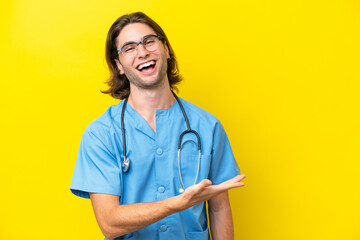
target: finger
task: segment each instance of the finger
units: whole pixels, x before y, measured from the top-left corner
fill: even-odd
[[[236,177],[232,178],[237,181],[241,181],[246,178],[246,175],[244,174],[240,174],[242,175],[237,175]]]
[[[221,186],[222,187],[228,190],[234,188],[242,187],[245,186],[245,183],[241,182],[230,182],[228,183],[220,184]]]
[[[234,188],[242,187],[245,186],[245,183],[241,182],[246,176],[243,173],[242,175],[238,175],[235,177],[231,179],[221,183],[218,185],[216,185],[223,189],[228,190]]]
[[[230,190],[230,189],[237,188],[245,186],[245,184],[241,182],[233,182],[227,183],[223,182],[223,183],[216,185],[211,185],[206,187],[201,191],[206,191],[213,194],[215,193],[219,193]]]
[[[241,182],[237,182],[239,183],[234,183],[231,188],[236,188],[245,186],[245,183]]]
[[[238,175],[233,178],[228,180],[229,181],[224,181],[227,183],[233,183],[242,181],[246,176],[245,174],[240,174],[242,175]]]

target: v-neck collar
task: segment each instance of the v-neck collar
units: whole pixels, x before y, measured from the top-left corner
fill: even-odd
[[[139,113],[135,111],[129,103],[127,103],[125,107],[124,122],[124,128],[126,129],[125,119],[127,114],[131,117],[133,121],[134,127],[152,139],[155,140],[156,136],[156,132],[154,132],[154,131],[147,122]],[[174,110],[178,104],[179,103],[175,100],[174,104],[169,108],[167,109],[156,109],[155,116],[155,120],[159,117],[168,117],[170,113]],[[158,127],[157,123],[156,122],[156,127]]]

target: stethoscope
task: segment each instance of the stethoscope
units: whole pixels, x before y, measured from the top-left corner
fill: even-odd
[[[179,189],[179,192],[182,193],[185,191],[184,182],[183,184],[181,169],[181,163],[180,159],[181,151],[182,146],[181,145],[183,136],[189,133],[192,133],[196,135],[198,143],[198,164],[197,171],[194,183],[195,185],[197,181],[200,168],[201,150],[201,144],[199,135],[196,131],[191,129],[188,119],[182,104],[176,94],[172,91],[173,94],[180,107],[187,125],[187,130],[183,131],[180,135],[178,145],[178,164],[179,176],[182,188]],[[123,148],[123,155],[124,157],[123,164],[122,168],[123,172],[127,172],[129,170],[130,164],[130,159],[126,157],[126,141],[125,136],[124,119],[124,115],[125,109],[128,99],[129,98],[126,98],[123,105],[121,115],[121,126],[122,130]]]

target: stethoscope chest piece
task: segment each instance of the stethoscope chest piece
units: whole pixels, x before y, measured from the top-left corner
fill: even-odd
[[[123,172],[127,172],[129,170],[130,162],[129,158],[125,158],[123,162],[123,164],[122,168]]]

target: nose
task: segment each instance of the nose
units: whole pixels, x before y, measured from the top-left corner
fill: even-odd
[[[144,44],[139,44],[137,47],[137,56],[140,57],[144,57],[148,55],[149,55],[149,51],[142,45]]]

